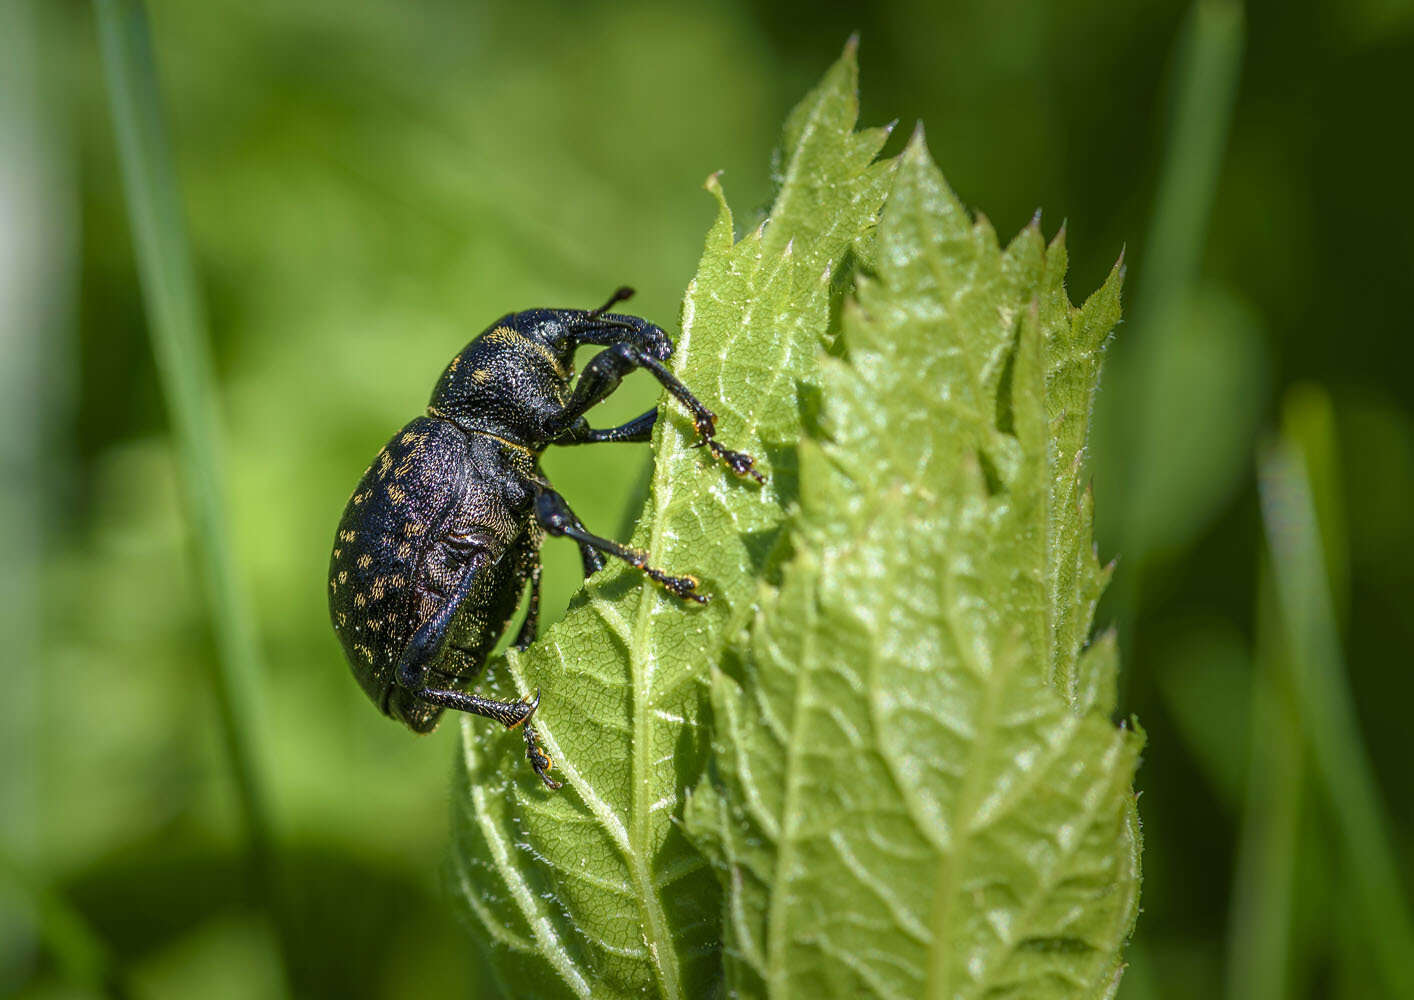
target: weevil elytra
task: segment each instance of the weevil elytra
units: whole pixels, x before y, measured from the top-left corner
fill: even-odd
[[[523,729],[530,764],[548,787],[560,787],[547,773],[553,765],[529,722],[540,696],[514,702],[494,701],[460,690],[478,674],[529,586],[528,612],[513,644],[522,650],[535,640],[538,618],[541,544],[547,533],[577,542],[586,576],[603,567],[606,555],[627,561],[680,599],[707,603],[692,575],[676,576],[649,565],[647,554],[590,533],[542,473],[539,458],[547,446],[648,441],[658,413],[655,408],[618,427],[591,429],[584,414],[616,389],[625,375],[638,368],[650,372],[691,414],[700,443],[737,474],[763,481],[750,456],[724,448],[716,439],[715,415],[664,365],[674,346],[662,329],[639,317],[608,312],[633,292],[622,287],[598,310],[535,309],[502,316],[451,360],[434,388],[426,413],[404,426],[377,455],[350,497],[338,527],[328,575],[331,619],[356,679],[381,711],[419,733],[433,730],[445,708],[460,710]],[[574,382],[574,353],[582,344],[603,346]]]

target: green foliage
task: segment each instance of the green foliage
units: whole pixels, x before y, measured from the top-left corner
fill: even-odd
[[[582,4],[545,0],[505,5],[305,2],[146,0],[175,169],[170,176],[209,320],[211,376],[200,385],[220,424],[229,538],[196,538],[184,504],[185,471],[151,347],[93,3],[0,2],[0,189],[6,191],[4,329],[0,582],[7,688],[0,728],[0,827],[30,891],[67,900],[138,994],[264,996],[277,977],[277,948],[241,865],[248,846],[209,676],[218,664],[196,545],[224,544],[253,601],[269,740],[254,744],[302,930],[289,967],[299,996],[504,995],[433,882],[446,851],[447,765],[459,726],[419,739],[377,715],[349,675],[324,610],[328,543],[351,482],[378,446],[420,406],[446,359],[497,315],[528,306],[591,306],[624,281],[640,289],[632,310],[675,330],[675,311],[716,206],[696,182],[720,167],[743,235],[765,216],[772,198],[766,157],[785,112],[848,30],[864,31],[865,121],[921,117],[949,179],[1009,237],[1041,206],[1069,220],[1071,288],[1098,287],[1119,245],[1128,245],[1124,327],[1109,349],[1090,442],[1100,554],[1122,557],[1102,603],[1101,624],[1121,623],[1121,708],[1144,719],[1144,909],[1119,995],[1127,1000],[1205,996],[1364,997],[1390,994],[1388,967],[1413,955],[1390,916],[1370,917],[1368,820],[1342,804],[1360,783],[1377,782],[1396,863],[1414,828],[1399,795],[1413,685],[1407,609],[1414,601],[1414,409],[1400,352],[1414,202],[1402,197],[1411,141],[1368,96],[1408,85],[1414,5],[1379,0],[1293,6],[1283,18],[1243,18],[1240,0],[1155,4],[962,5]],[[1288,657],[1252,471],[1260,432],[1283,425],[1308,479],[1340,658],[1309,644]],[[93,954],[48,909],[0,886],[0,996],[95,996]],[[553,449],[545,469],[590,527],[627,540],[647,492],[649,448]],[[1300,711],[1288,678],[1314,665],[1339,671],[1370,765],[1327,795],[1310,728],[1332,720],[1318,685],[1316,713]],[[1324,471],[1324,448],[1280,401],[1303,372],[1327,392],[1338,445]],[[557,620],[582,584],[575,545],[547,543],[544,615]],[[652,379],[636,375],[595,413],[602,426],[639,414],[658,394]],[[511,770],[519,747],[481,729]],[[1410,894],[1407,864],[1387,889]],[[835,285],[831,324],[851,284]]]
[[[1089,995],[1112,991],[1137,910],[1138,836],[1131,783],[1141,739],[1112,723],[1116,658],[1112,639],[1087,643],[1106,573],[1094,558],[1084,452],[1103,344],[1118,316],[1119,269],[1083,309],[1071,308],[1064,289],[1065,249],[1029,226],[1003,253],[986,221],[971,222],[916,138],[905,154],[877,235],[873,228],[895,164],[873,162],[885,133],[857,132],[853,46],[787,122],[778,196],[767,224],[739,242],[715,178],[720,211],[684,305],[677,371],[720,410],[723,440],[763,457],[770,484],[762,491],[709,464],[680,413],[659,424],[651,494],[633,537],[666,569],[697,572],[715,599],[706,609],[685,608],[619,566],[604,571],[541,643],[496,665],[504,693],[545,689],[539,726],[567,781],[561,795],[546,795],[506,740],[466,722],[455,828],[455,880],[505,982],[537,995],[706,995],[722,977],[742,996]],[[870,262],[837,332],[830,320],[839,292],[861,260]]]
[[[1149,229],[1139,248],[1143,266],[1127,332],[1111,360],[1108,382],[1119,390],[1105,393],[1096,416],[1097,481],[1104,485],[1099,496],[1114,531],[1109,541],[1130,566],[1114,602],[1116,616],[1125,628],[1147,574],[1192,542],[1229,503],[1246,476],[1266,402],[1268,366],[1262,318],[1238,290],[1203,277],[1201,266],[1240,76],[1245,33],[1244,7],[1234,0],[1200,0],[1191,7],[1175,51],[1165,143]]]
[[[971,223],[933,165],[919,135],[907,150],[880,228],[878,275],[860,282],[857,305],[846,308],[843,335],[849,361],[826,369],[821,438],[802,449],[801,512],[781,587],[763,590],[747,644],[713,676],[715,775],[689,805],[688,828],[713,847],[726,889],[724,924],[728,982],[741,996],[1080,996],[1110,991],[1118,980],[1119,950],[1137,914],[1138,844],[1131,783],[1141,740],[1109,722],[1116,657],[1108,639],[1082,651],[1103,577],[1089,542],[1089,503],[1080,483],[1086,426],[1103,341],[1117,316],[1118,270],[1083,310],[1072,310],[1063,296],[1064,250],[1059,240],[1047,251],[1033,225],[1001,253],[986,221]]]
[[[167,140],[145,11],[139,0],[94,0],[126,196],[156,365],[169,411],[191,532],[218,655],[212,677],[228,762],[238,795],[250,846],[252,871],[261,881],[266,901],[274,905],[279,893],[273,869],[273,836],[261,771],[261,748],[267,736],[260,698],[261,667],[255,628],[232,558],[224,489],[225,469],[214,399],[207,328],[178,199],[174,164]]]
[[[669,405],[655,435],[655,470],[633,541],[669,571],[695,573],[713,599],[708,607],[684,606],[623,566],[613,565],[594,578],[563,620],[525,655],[509,654],[496,672],[520,694],[542,688],[546,696],[535,721],[566,782],[562,794],[546,797],[513,750],[518,736],[490,740],[484,724],[464,725],[465,783],[457,813],[455,854],[462,895],[498,949],[493,953],[504,979],[539,995],[699,995],[719,970],[716,881],[703,858],[674,823],[689,785],[702,773],[707,749],[700,724],[706,666],[716,661],[732,630],[749,616],[756,580],[770,558],[796,490],[794,445],[800,435],[799,391],[814,380],[836,279],[855,241],[873,226],[889,182],[890,165],[873,162],[887,131],[854,132],[856,71],[852,47],[789,120],[779,194],[767,224],[734,243],[732,217],[715,177],[707,185],[720,204],[696,277],[687,290],[674,363],[676,372],[717,410],[722,441],[757,456],[770,482],[765,489],[733,477],[698,449],[690,421]]]
[[[1344,546],[1338,529],[1321,519],[1330,517],[1338,495],[1330,474],[1338,467],[1332,407],[1324,391],[1303,385],[1288,392],[1281,435],[1258,454],[1258,479],[1270,565],[1269,590],[1260,599],[1273,602],[1279,632],[1275,670],[1294,704],[1295,716],[1308,747],[1312,768],[1331,811],[1355,912],[1364,928],[1379,928],[1370,946],[1374,967],[1388,996],[1414,999],[1414,969],[1407,958],[1414,952],[1414,918],[1401,890],[1398,853],[1392,844],[1388,814],[1364,744],[1344,659],[1334,598],[1344,574],[1329,567],[1333,555],[1338,566]]]

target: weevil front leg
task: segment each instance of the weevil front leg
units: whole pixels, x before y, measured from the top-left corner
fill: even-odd
[[[596,443],[623,442],[646,442],[651,440],[652,432],[657,420],[658,412],[656,408],[620,425],[609,428],[591,428],[583,417],[567,431],[552,442],[557,445],[576,445]]]
[[[764,478],[755,468],[754,460],[745,453],[725,448],[716,438],[716,416],[654,355],[665,354],[666,337],[661,331],[640,319],[609,315],[599,321],[609,328],[616,324],[625,327],[634,340],[624,339],[612,344],[588,361],[565,407],[545,420],[545,437],[555,443],[590,443],[595,433],[583,420],[585,412],[616,390],[626,374],[641,368],[653,375],[687,410],[691,416],[701,444],[735,473],[764,483]],[[597,326],[580,336],[585,343],[596,343]],[[644,417],[639,417],[632,430],[642,434]],[[659,338],[647,338],[647,331],[655,331]]]

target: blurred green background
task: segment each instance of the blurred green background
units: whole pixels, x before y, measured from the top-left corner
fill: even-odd
[[[1100,616],[1122,632],[1124,712],[1137,714],[1150,739],[1138,781],[1146,839],[1144,905],[1121,997],[1383,997],[1414,974],[1378,942],[1405,940],[1414,843],[1408,719],[1414,692],[1414,399],[1407,308],[1414,270],[1408,102],[1414,91],[1414,4],[1400,0],[1218,2],[872,3],[853,10],[793,4],[522,3],[152,0],[153,42],[218,381],[235,565],[257,621],[266,722],[257,740],[288,887],[288,980],[301,996],[494,995],[441,889],[453,727],[419,740],[379,718],[350,679],[327,621],[324,577],[334,525],[358,473],[391,432],[420,410],[442,365],[501,312],[536,305],[594,306],[621,282],[638,287],[634,310],[672,327],[713,210],[700,182],[718,169],[743,226],[770,201],[769,159],[783,116],[859,29],[864,122],[924,120],[933,152],[961,197],[1009,235],[1042,207],[1048,234],[1068,219],[1072,297],[1083,298],[1127,247],[1126,312],[1107,371],[1093,460],[1101,556],[1121,559]],[[0,612],[6,696],[0,699],[0,995],[262,998],[285,990],[275,933],[260,904],[211,686],[214,652],[140,292],[92,8],[76,0],[7,0],[0,12]],[[1276,432],[1309,473],[1325,560],[1311,575],[1329,613],[1283,618],[1282,518],[1263,518],[1255,463]],[[546,467],[590,527],[621,534],[647,449],[607,447],[549,454]],[[1323,728],[1303,683],[1301,622],[1328,623],[1339,642],[1312,660],[1352,717]],[[578,582],[574,546],[550,543],[545,612],[556,618]],[[1362,843],[1390,851],[1384,897],[1361,895]],[[640,378],[601,408],[598,423],[639,413],[657,394]],[[1380,791],[1354,810],[1340,796],[1371,776]]]

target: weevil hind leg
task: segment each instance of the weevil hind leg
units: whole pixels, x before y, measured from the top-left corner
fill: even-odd
[[[543,748],[538,734],[529,720],[538,707],[540,699],[538,690],[533,697],[513,702],[501,702],[453,690],[427,688],[416,692],[416,696],[436,705],[490,718],[503,724],[509,729],[521,727],[526,744],[528,760],[536,774],[549,789],[557,790],[563,785],[547,774],[554,766],[553,760]]]
[[[491,719],[510,729],[522,725],[535,710],[535,704],[525,701],[503,702],[452,689],[425,687],[411,690],[415,697],[442,708],[451,709]]]
[[[429,686],[430,666],[438,660],[447,644],[449,630],[460,605],[471,591],[476,578],[493,562],[489,551],[473,555],[453,593],[441,608],[418,628],[404,649],[395,670],[395,682],[414,698],[425,703],[491,719],[510,729],[526,724],[539,705],[539,692],[533,698],[512,702],[498,701],[467,692]],[[546,777],[546,772],[552,765],[533,732],[526,736],[530,763],[542,780],[551,788],[559,786]]]
[[[548,772],[555,766],[552,759],[543,749],[538,734],[532,725],[528,722],[522,727],[527,749],[527,758],[535,772],[546,786],[552,790],[557,790],[562,787],[562,783],[549,776]]]
[[[605,556],[588,543],[580,542],[579,547],[584,578],[587,579],[604,567],[606,560]],[[579,529],[583,530],[583,526],[579,525]]]

